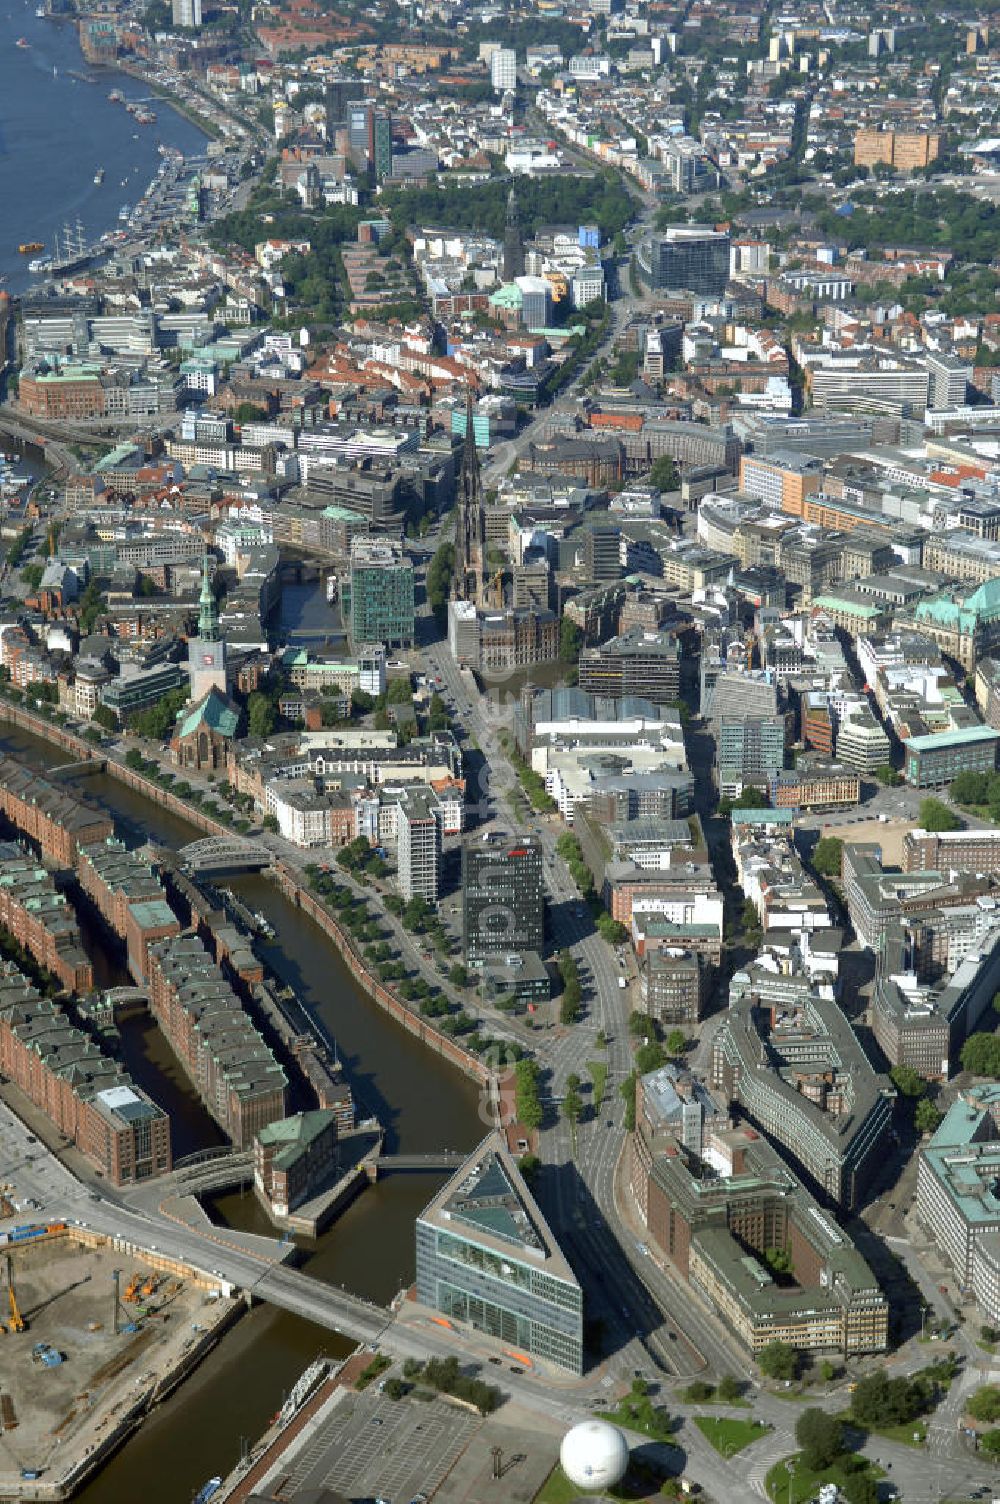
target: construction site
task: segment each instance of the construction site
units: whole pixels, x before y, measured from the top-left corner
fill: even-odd
[[[188,1270],[159,1266],[81,1230],[58,1226],[14,1228],[0,1256],[0,1499],[64,1499],[187,1373],[241,1310],[239,1303]]]

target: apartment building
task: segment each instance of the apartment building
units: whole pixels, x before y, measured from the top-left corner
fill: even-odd
[[[719,787],[721,795],[737,797],[747,785],[766,789],[784,764],[786,727],[783,715],[765,716],[723,716],[718,722],[716,757]]]
[[[839,762],[863,774],[874,774],[876,770],[890,764],[891,750],[888,736],[867,703],[860,701],[845,708],[837,722],[836,735],[836,755]]]
[[[646,950],[640,974],[640,987],[644,1011],[664,1029],[694,1025],[700,1018],[711,972],[707,957],[694,950],[675,946],[655,946]]]
[[[945,142],[944,132],[936,131],[905,131],[890,129],[858,129],[854,139],[854,165],[873,167],[879,164],[888,165],[901,172],[909,172],[926,167],[939,156]]]
[[[802,756],[794,769],[781,771],[772,778],[769,785],[769,793],[773,807],[782,808],[826,810],[848,807],[859,803],[861,795],[861,781],[858,773],[841,764],[817,758],[808,760]]]
[[[436,903],[439,896],[442,842],[441,819],[436,796],[427,788],[415,787],[405,790],[405,797],[399,801],[397,820],[397,864],[400,893],[407,900],[420,896],[430,903]]]
[[[991,827],[983,829],[972,829],[943,832],[930,832],[920,828],[904,832],[902,852],[902,868],[904,873],[931,871],[940,873],[959,872],[982,874],[1000,874],[1000,831]]]
[[[907,781],[916,788],[939,787],[949,783],[960,772],[970,771],[990,773],[996,770],[1000,731],[988,726],[977,725],[961,729],[911,737],[905,742],[903,771]]]

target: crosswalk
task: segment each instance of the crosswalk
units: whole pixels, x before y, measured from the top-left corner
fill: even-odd
[[[767,1498],[765,1482],[768,1473],[776,1463],[796,1452],[798,1446],[791,1431],[777,1430],[770,1433],[747,1451],[746,1459],[749,1464],[745,1476],[751,1490],[759,1496]]]

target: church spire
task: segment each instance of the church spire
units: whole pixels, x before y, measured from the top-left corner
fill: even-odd
[[[504,282],[511,282],[525,273],[525,260],[517,200],[513,185],[509,193],[506,211],[502,258],[502,274]]]
[[[204,555],[202,584],[199,602],[199,638],[204,641],[217,641],[219,637],[219,627],[217,603],[209,575],[207,550]]]

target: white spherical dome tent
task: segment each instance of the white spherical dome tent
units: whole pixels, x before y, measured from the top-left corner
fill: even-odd
[[[629,1457],[628,1443],[622,1431],[607,1422],[596,1420],[587,1420],[576,1425],[564,1437],[560,1451],[561,1466],[569,1481],[579,1488],[594,1490],[611,1488],[621,1481],[627,1469]]]

